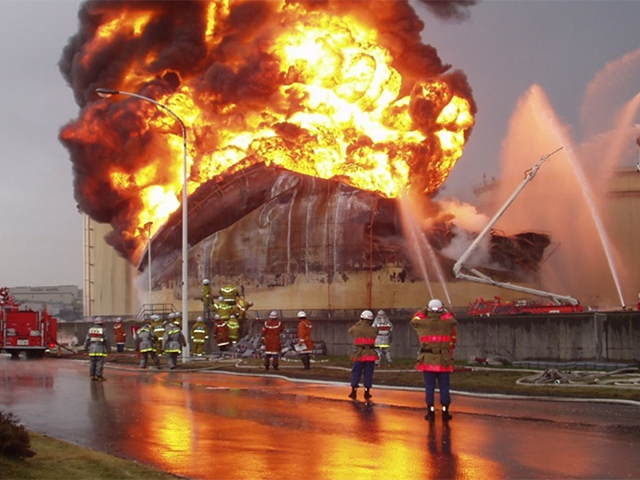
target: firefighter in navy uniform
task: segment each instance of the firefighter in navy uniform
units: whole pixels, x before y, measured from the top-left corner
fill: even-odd
[[[409,323],[418,335],[421,347],[417,362],[416,369],[423,374],[428,412],[424,419],[431,421],[435,420],[435,386],[437,382],[440,393],[440,399],[443,420],[450,420],[452,417],[449,410],[451,401],[450,392],[450,372],[454,371],[453,351],[456,341],[456,326],[457,322],[453,314],[445,310],[442,302],[438,299],[432,299],[426,307],[416,312]]]
[[[89,353],[90,365],[90,374],[91,380],[97,380],[102,381],[107,380],[103,375],[104,364],[110,348],[105,329],[103,320],[99,317],[94,321],[94,325],[89,330],[85,339],[84,348]]]
[[[351,374],[351,388],[350,398],[356,399],[357,391],[361,377],[364,375],[363,384],[365,388],[364,398],[368,400],[372,397],[370,390],[372,386],[375,364],[378,358],[375,348],[375,340],[378,334],[378,329],[372,326],[374,318],[373,314],[369,309],[362,312],[359,321],[348,330],[354,341],[354,351],[352,355],[353,364]]]
[[[269,370],[271,360],[274,370],[279,370],[279,358],[282,347],[281,337],[280,336],[284,330],[284,326],[280,320],[277,311],[272,311],[269,316],[269,317],[264,323],[262,330],[262,340],[265,346],[264,359],[264,365],[266,370]]]
[[[386,362],[387,366],[391,366],[392,362],[391,352],[392,334],[393,326],[386,313],[384,310],[379,310],[372,325],[378,329],[378,334],[375,341],[375,348],[378,355],[378,361],[376,362],[376,366],[381,365],[383,358]]]

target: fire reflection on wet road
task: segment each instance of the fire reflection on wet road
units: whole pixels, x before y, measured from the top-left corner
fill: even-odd
[[[423,420],[424,408],[422,391],[375,389],[373,405],[348,400],[346,385],[289,382],[283,378],[202,372],[163,372],[108,368],[108,382],[90,382],[85,363],[61,360],[11,361],[0,356],[0,408],[17,414],[28,428],[71,442],[158,467],[163,470],[194,479],[401,479],[446,478],[637,478],[637,448],[640,443],[640,429],[596,427],[577,421],[570,423],[496,416],[474,406],[476,399],[461,399],[456,417],[448,426],[439,420],[432,426]],[[558,409],[559,416],[567,415],[566,410]]]

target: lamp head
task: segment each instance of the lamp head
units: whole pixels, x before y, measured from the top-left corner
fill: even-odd
[[[108,98],[114,95],[120,94],[119,93],[119,91],[113,89],[101,88],[96,88],[96,92],[100,97],[104,98]]]

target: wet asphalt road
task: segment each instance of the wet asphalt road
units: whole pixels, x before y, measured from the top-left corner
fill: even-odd
[[[0,409],[18,415],[27,428],[56,438],[143,463],[192,479],[366,479],[530,479],[555,478],[600,479],[640,478],[640,406],[636,404],[615,404],[470,397],[454,393],[453,420],[446,425],[439,417],[433,426],[424,421],[424,393],[420,390],[374,388],[373,405],[348,400],[347,373],[344,384],[293,382],[275,376],[173,371],[157,371],[107,365],[108,382],[90,382],[87,362],[51,359],[11,361],[8,355],[0,355]]]

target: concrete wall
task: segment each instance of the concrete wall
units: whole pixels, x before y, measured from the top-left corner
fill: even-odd
[[[543,360],[562,361],[640,362],[640,311],[623,312],[604,312],[567,315],[540,315],[497,317],[478,317],[458,316],[458,342],[455,354],[456,358],[466,360],[476,357],[502,357],[510,361]],[[352,341],[347,331],[360,314],[355,311],[332,311],[330,318],[327,312],[306,311],[313,322],[313,339],[325,341],[328,355],[349,355],[352,348]],[[392,353],[396,357],[413,358],[419,347],[416,335],[408,323],[413,311],[387,311],[394,325]],[[59,323],[59,343],[68,344],[74,335],[82,342],[91,323],[87,322]],[[259,318],[251,320],[250,333],[259,333],[264,319],[269,312],[254,312]],[[297,329],[295,312],[281,312],[286,328]],[[133,321],[125,321],[128,334],[132,325],[140,325]],[[133,348],[133,340],[129,334],[126,346]],[[112,334],[112,323],[107,319],[107,330]]]

